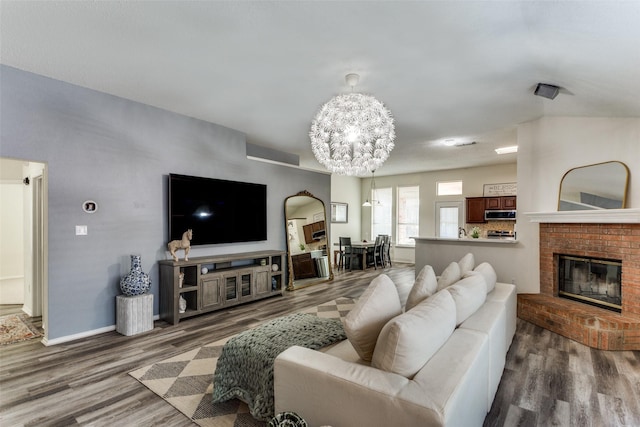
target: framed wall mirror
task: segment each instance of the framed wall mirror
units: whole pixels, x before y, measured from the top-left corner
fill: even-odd
[[[323,201],[317,198],[307,191],[303,191],[295,195],[287,197],[284,204],[285,214],[285,224],[288,255],[288,261],[289,277],[287,290],[293,290],[308,286],[333,280],[333,273],[328,254],[329,230],[329,225],[326,220],[326,210]]]
[[[574,168],[565,173],[561,181],[559,194],[558,211],[609,209],[621,209],[626,207],[626,200],[628,184],[629,170],[624,163],[617,161],[611,161]]]

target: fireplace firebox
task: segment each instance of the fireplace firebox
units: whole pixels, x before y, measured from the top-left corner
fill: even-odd
[[[602,259],[558,254],[558,296],[618,312],[622,310],[621,290],[622,264],[621,260]]]

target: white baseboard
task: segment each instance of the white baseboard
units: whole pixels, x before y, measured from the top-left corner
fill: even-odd
[[[105,327],[83,332],[77,334],[69,335],[52,339],[43,338],[41,341],[45,346],[50,346],[64,343],[72,341],[97,335],[108,332],[116,331],[116,325],[112,325]],[[153,318],[154,321],[159,320],[159,315],[154,315]]]

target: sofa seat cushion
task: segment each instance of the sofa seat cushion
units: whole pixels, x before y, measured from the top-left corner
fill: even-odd
[[[415,425],[466,426],[481,426],[486,414],[486,402],[488,390],[488,375],[489,357],[488,338],[486,334],[470,330],[457,328],[447,341],[420,371],[414,376],[412,381],[402,390],[398,398],[420,405],[427,405],[438,410],[441,418],[436,422],[413,423]]]
[[[395,284],[387,275],[381,274],[373,280],[344,319],[343,323],[346,336],[359,356],[366,361],[371,361],[379,333],[388,321],[402,313],[402,309]]]
[[[416,279],[409,293],[404,306],[406,311],[408,311],[422,301],[435,293],[437,288],[437,280],[433,268],[429,265],[425,265],[421,270]]]
[[[487,334],[489,341],[489,376],[487,410],[489,412],[501,379],[505,365],[508,346],[506,340],[506,332],[507,326],[505,305],[495,301],[486,301],[480,308],[461,324],[459,328],[473,330]]]
[[[486,286],[485,281],[482,275],[470,275],[460,280],[454,284],[448,287],[444,290],[452,295],[456,308],[456,325],[458,326],[479,309],[484,303],[486,299]]]
[[[456,311],[454,301],[450,293],[442,291],[426,299],[410,310],[392,319],[382,328],[373,355],[371,366],[386,371],[395,373],[411,379],[429,360],[447,340],[455,328],[456,322]]]
[[[510,346],[516,331],[517,317],[517,294],[515,285],[506,283],[496,282],[494,290],[487,294],[487,301],[493,301],[501,303],[505,307],[506,317],[506,336],[507,348]]]
[[[324,353],[331,355],[340,359],[346,362],[367,366],[371,365],[371,361],[366,361],[360,358],[360,357],[353,347],[350,341],[348,339],[322,348],[318,350]]]

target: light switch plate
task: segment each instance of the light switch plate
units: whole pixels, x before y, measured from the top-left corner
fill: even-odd
[[[88,233],[88,227],[85,225],[76,225],[76,235],[87,235]]]

